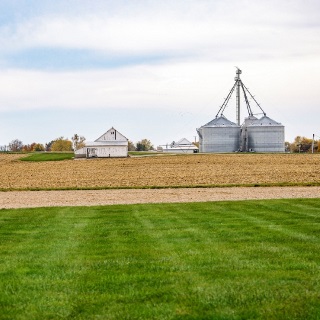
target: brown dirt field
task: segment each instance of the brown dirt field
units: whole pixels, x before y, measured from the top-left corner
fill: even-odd
[[[111,158],[103,159],[54,161],[56,162],[23,162],[19,160],[22,155],[0,154],[0,189],[5,190],[34,189],[75,188],[134,187],[163,186],[177,186],[182,187],[191,186],[241,184],[304,183],[320,183],[320,154],[207,154],[128,158],[118,159]]]
[[[154,189],[100,190],[53,191],[30,191],[0,192],[0,208],[15,208],[38,207],[63,206],[86,206],[99,205],[122,204],[155,203],[196,202],[234,200],[268,199],[295,198],[320,198],[320,187],[272,187],[254,188],[234,187],[232,188],[206,188]]]

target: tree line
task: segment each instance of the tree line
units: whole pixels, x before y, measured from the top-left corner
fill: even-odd
[[[12,140],[6,147],[0,147],[0,151],[23,152],[51,151],[74,151],[79,149],[85,146],[85,137],[77,134],[74,134],[71,140],[63,137],[60,137],[49,142],[44,144],[34,142],[30,144],[23,144],[22,140],[16,139]],[[313,147],[313,152],[320,152],[320,140],[315,140],[302,136],[297,136],[292,143],[290,142],[285,142],[285,146],[286,152],[297,153],[311,153]],[[128,151],[147,151],[154,150],[154,147],[150,140],[146,139],[143,139],[135,143],[129,140],[128,143]]]
[[[39,152],[43,151],[62,152],[60,151],[69,152],[74,151],[80,149],[85,146],[85,137],[77,134],[74,134],[71,140],[62,136],[47,143],[43,144],[34,142],[30,144],[23,144],[22,140],[16,139],[12,140],[7,146],[0,147],[0,151],[21,152]],[[143,139],[135,143],[129,140],[128,145],[128,151],[146,151],[153,150],[154,148],[150,140],[146,139]]]
[[[288,142],[285,143],[286,150],[287,152],[296,153],[307,153],[316,152],[320,152],[320,140],[316,140],[312,139],[302,136],[296,136],[293,142],[292,143]]]

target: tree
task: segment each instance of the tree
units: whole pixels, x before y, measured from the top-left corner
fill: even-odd
[[[43,145],[43,144],[38,143],[34,143],[32,150],[33,151],[44,151],[45,149]]]
[[[26,145],[23,145],[22,150],[25,152],[31,152],[33,147],[33,144],[30,145],[30,144]]]
[[[287,141],[285,143],[285,151],[287,152],[291,152],[291,143]]]
[[[21,141],[17,139],[13,140],[9,143],[9,150],[14,152],[18,152],[22,151],[23,147],[23,145],[22,141]]]
[[[45,150],[43,144],[33,142],[33,143],[26,145],[23,146],[23,151],[26,152],[40,151],[44,151]]]
[[[134,145],[132,141],[129,140],[128,143],[128,151],[135,151],[136,150],[136,146]]]
[[[137,142],[136,147],[136,151],[146,151],[153,150],[153,146],[151,142],[149,141],[151,140],[146,139],[142,139],[142,140]]]
[[[301,152],[305,153],[307,152],[311,152],[312,143],[312,139],[307,138],[305,137],[297,136],[294,141],[291,145],[290,151],[293,152]]]
[[[85,137],[81,136],[77,135],[79,134],[74,134],[74,135],[71,139],[72,141],[73,149],[76,150],[83,148],[85,145],[85,139],[86,141]]]
[[[51,151],[52,144],[56,141],[54,140],[51,141],[45,144],[45,151]]]
[[[70,140],[66,139],[63,138],[65,137],[59,137],[58,139],[54,140],[54,141],[51,146],[51,151],[72,151],[72,142]]]

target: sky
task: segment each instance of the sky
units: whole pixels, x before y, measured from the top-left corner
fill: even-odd
[[[160,0],[54,0],[0,0],[0,145],[7,145],[14,139],[19,139],[25,144],[48,142],[62,136],[69,139],[76,133],[83,136],[89,141],[93,141],[113,126],[134,143],[147,137],[155,147],[185,138],[198,141],[197,129],[215,117],[233,85],[237,67],[242,70],[241,79],[269,117],[285,126],[285,140],[292,142],[297,135],[320,139],[319,109],[320,103],[320,2],[316,0]],[[236,99],[233,95],[224,113],[229,120],[236,122]],[[241,123],[247,115],[245,103],[241,101]],[[251,99],[253,113],[260,111]]]

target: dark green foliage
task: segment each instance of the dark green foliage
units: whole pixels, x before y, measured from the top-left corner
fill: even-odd
[[[125,205],[93,207],[76,207],[0,210],[0,319],[219,319],[320,319],[320,199],[297,199],[291,200],[247,201],[144,205]]]
[[[55,153],[50,152],[46,153],[33,153],[26,157],[21,158],[20,160],[23,161],[32,161],[36,162],[43,161],[56,161],[69,160],[74,158],[74,154],[73,152],[67,153]]]

